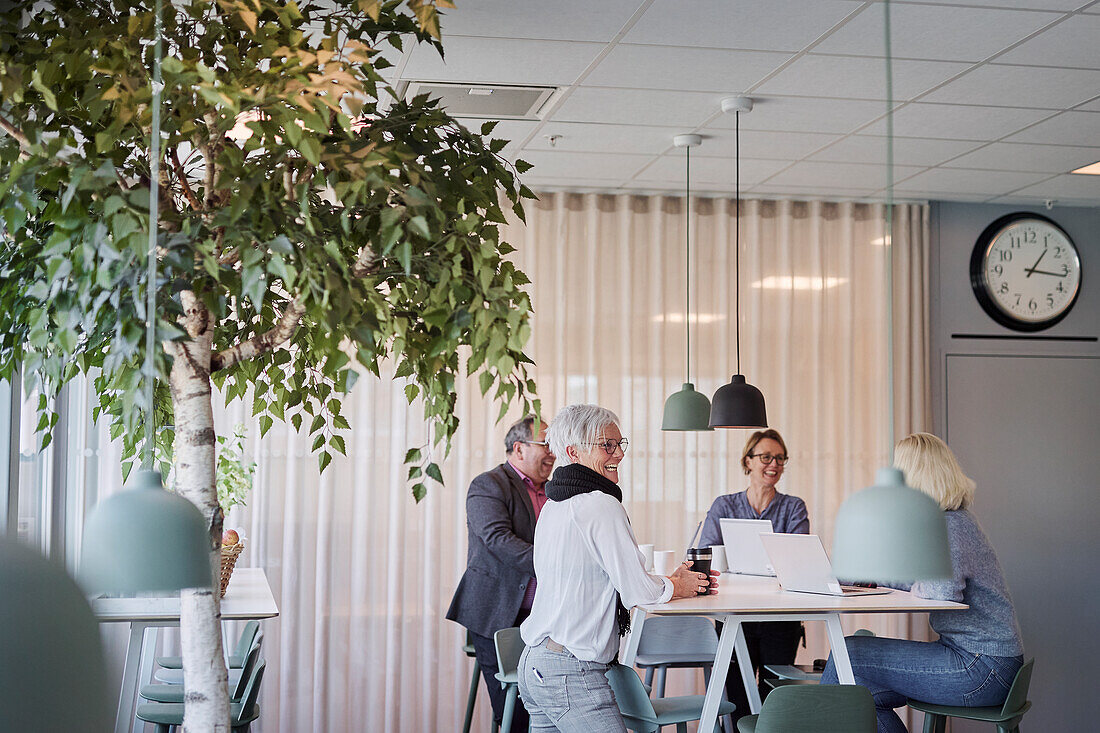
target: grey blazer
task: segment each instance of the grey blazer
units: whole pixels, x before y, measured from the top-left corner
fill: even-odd
[[[491,638],[497,630],[514,626],[529,582],[534,575],[533,560],[533,543],[536,517],[528,490],[514,468],[506,462],[472,479],[466,502],[468,534],[468,565],[455,593],[446,617],[461,624],[474,633]]]

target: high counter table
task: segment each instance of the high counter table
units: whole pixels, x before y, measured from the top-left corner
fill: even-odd
[[[171,596],[112,598],[94,598],[89,601],[99,622],[129,622],[130,630],[115,728],[115,733],[129,733],[135,720],[138,687],[150,680],[161,627],[178,626],[180,615],[180,597],[176,594]],[[279,612],[263,568],[237,568],[232,576],[225,595],[221,600],[221,616],[223,621],[275,618]],[[144,643],[146,629],[153,629],[153,638],[149,644]]]
[[[706,616],[724,623],[719,640],[698,730],[711,732],[714,728],[732,654],[735,649],[751,712],[759,714],[761,702],[741,624],[745,622],[772,621],[825,621],[839,681],[843,684],[854,684],[854,677],[840,622],[840,615],[854,613],[911,613],[944,610],[966,610],[968,606],[960,603],[922,599],[908,592],[894,590],[886,594],[845,597],[794,592],[782,590],[775,578],[731,574],[727,572],[719,578],[719,593],[635,608],[621,663],[633,667],[646,614]]]

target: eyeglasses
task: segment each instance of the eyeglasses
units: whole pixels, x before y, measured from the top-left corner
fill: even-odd
[[[629,442],[627,438],[623,438],[618,441],[608,439],[603,441],[584,443],[587,445],[597,446],[601,448],[609,455],[614,455],[617,448],[622,450],[624,454],[629,446]]]
[[[546,448],[549,448],[549,441],[540,441],[522,440],[518,442],[530,445],[539,446]]]
[[[762,454],[757,454],[749,453],[749,458],[754,457],[759,458],[764,465],[770,465],[773,460],[780,466],[785,466],[789,459],[789,457],[784,455],[779,456],[775,456],[766,453]]]

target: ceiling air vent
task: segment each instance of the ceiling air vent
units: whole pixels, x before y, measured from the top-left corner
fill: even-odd
[[[557,87],[486,84],[466,84],[408,81],[404,94],[405,100],[426,93],[432,97],[441,99],[442,106],[454,117],[464,117],[502,119],[540,119],[538,114]]]

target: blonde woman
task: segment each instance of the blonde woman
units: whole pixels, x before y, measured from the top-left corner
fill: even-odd
[[[975,483],[964,474],[951,450],[937,436],[918,432],[897,442],[893,462],[905,475],[908,484],[934,498],[945,512],[954,577],[949,580],[917,582],[910,587],[915,596],[966,603],[969,610],[932,612],[929,625],[941,636],[937,642],[924,642],[861,636],[846,639],[856,683],[867,687],[875,697],[879,733],[902,733],[907,729],[893,709],[905,705],[907,697],[944,705],[980,706],[1001,705],[1023,660],[1023,645],[1011,598],[1000,566],[990,542],[968,509],[973,499]],[[837,684],[835,667],[831,656],[821,681],[826,684]]]

